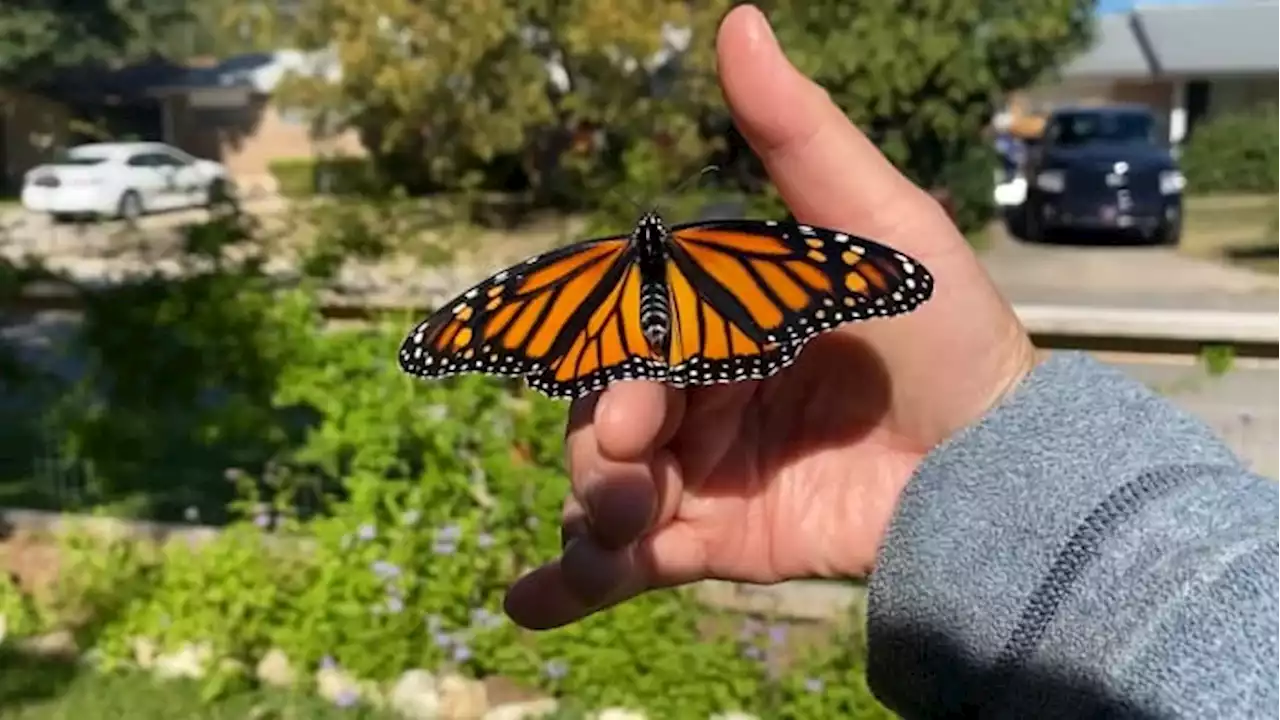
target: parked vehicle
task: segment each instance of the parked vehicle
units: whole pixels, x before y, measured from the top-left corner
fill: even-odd
[[[1036,242],[1052,231],[1109,231],[1116,237],[1136,234],[1145,241],[1175,246],[1180,239],[1183,216],[1181,199],[1186,182],[1168,145],[1161,137],[1158,123],[1148,108],[1136,104],[1058,109],[1049,115],[1041,141],[1029,149],[1023,207],[1023,237]]]
[[[24,175],[21,203],[28,211],[51,214],[55,220],[79,218],[117,218],[133,220],[145,213],[211,205],[229,198],[230,182],[226,168],[221,163],[194,157],[170,145],[154,142],[105,142],[80,145],[69,149],[52,162],[37,166]]]

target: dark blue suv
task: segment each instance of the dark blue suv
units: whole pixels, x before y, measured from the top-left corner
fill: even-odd
[[[1027,193],[1024,205],[1025,239],[1040,241],[1050,232],[1111,231],[1115,236],[1135,234],[1147,242],[1176,246],[1181,234],[1184,179],[1152,113],[1144,106],[1117,105],[1058,109],[1048,117],[1040,143],[1029,153],[1026,172]]]

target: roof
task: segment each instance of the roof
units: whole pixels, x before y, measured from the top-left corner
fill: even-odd
[[[157,142],[138,141],[134,142],[99,142],[79,144],[68,149],[69,153],[76,155],[87,155],[117,159],[138,152],[142,152],[150,150],[173,150],[172,146]]]
[[[315,74],[336,79],[339,70],[330,53],[283,49],[272,52],[243,54],[231,57],[209,67],[189,67],[183,73],[169,78],[152,90],[231,89],[241,89],[256,93],[271,93],[288,73]]]
[[[1276,30],[1280,22],[1280,0],[1235,0],[1226,2],[1183,5],[1139,6],[1130,12],[1104,15],[1097,19],[1094,46],[1067,64],[1061,72],[1066,77],[1147,77],[1158,75],[1266,74],[1280,72],[1280,44]]]

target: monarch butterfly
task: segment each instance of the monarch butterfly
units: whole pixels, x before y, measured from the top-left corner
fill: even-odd
[[[643,213],[631,233],[583,241],[539,255],[496,273],[460,295],[418,325],[401,344],[399,366],[410,375],[441,377],[467,372],[524,377],[530,386],[551,397],[577,398],[623,379],[649,379],[680,387],[765,379],[794,362],[809,339],[842,323],[909,313],[931,298],[934,282],[921,263],[892,248],[840,231],[789,222],[717,219],[668,227],[655,211]]]

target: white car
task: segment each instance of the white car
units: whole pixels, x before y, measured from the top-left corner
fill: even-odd
[[[21,196],[22,205],[29,211],[50,214],[57,220],[82,217],[134,219],[146,213],[212,205],[229,198],[231,185],[226,167],[217,162],[193,157],[177,148],[159,142],[104,142],[80,145],[65,151],[55,161],[34,167],[25,174]]]

